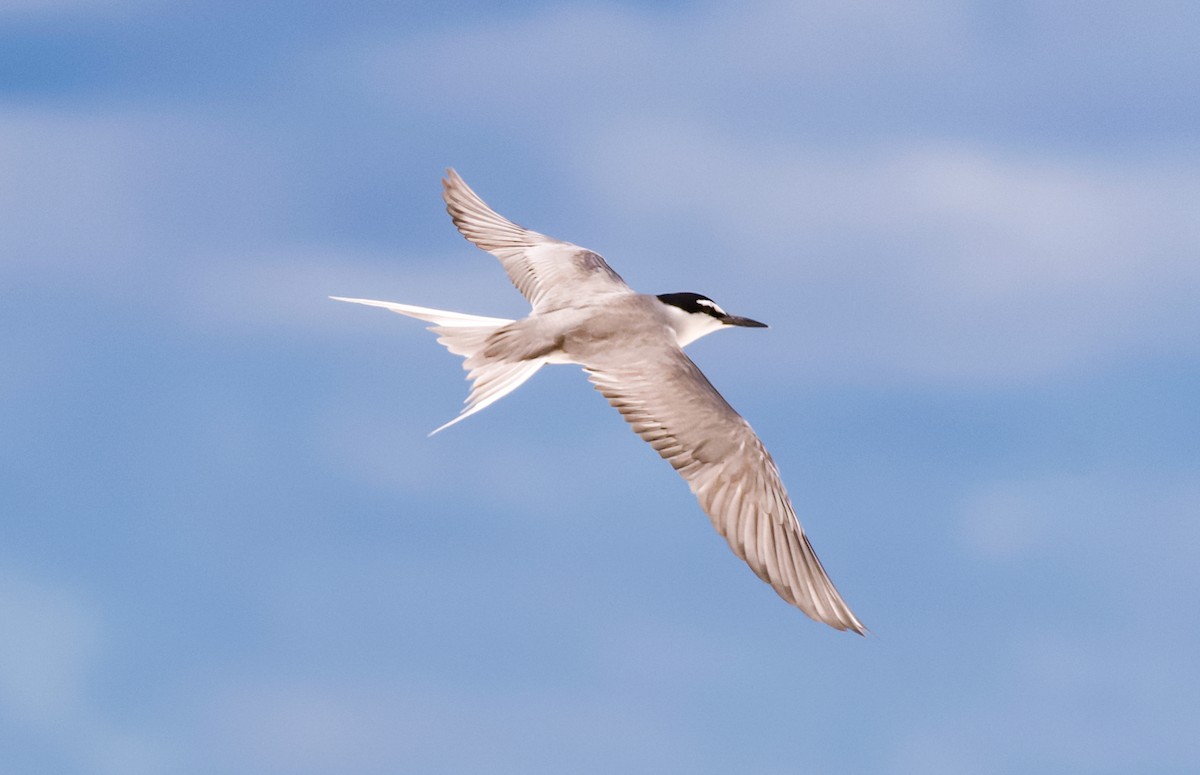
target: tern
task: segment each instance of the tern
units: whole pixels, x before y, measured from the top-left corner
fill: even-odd
[[[730,328],[763,328],[766,324],[726,313],[715,301],[699,293],[638,294],[595,252],[521,227],[492,210],[451,168],[443,180],[443,197],[454,224],[467,240],[498,258],[511,281],[533,306],[529,315],[520,320],[486,317],[385,301],[340,297],[335,300],[379,307],[434,324],[428,328],[451,353],[463,357],[471,388],[460,415],[433,432],[442,430],[491,405],[520,386],[545,364],[580,364],[596,388],[644,440],[682,476],[715,527],[736,554],[784,599],[814,620],[864,635],[865,629],[833,585],[806,536],[783,485],[776,464],[746,420],[727,403],[682,348],[708,334]]]

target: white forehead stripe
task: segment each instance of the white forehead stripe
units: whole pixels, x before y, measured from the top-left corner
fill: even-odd
[[[707,299],[700,299],[696,301],[697,305],[705,306],[710,308],[722,315],[728,314],[714,302]]]

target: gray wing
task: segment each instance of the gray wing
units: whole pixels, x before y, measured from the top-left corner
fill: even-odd
[[[723,398],[686,354],[671,342],[651,349],[645,358],[632,363],[585,364],[590,380],[646,441],[683,476],[716,529],[740,557],[785,600],[815,620],[862,634],[866,631],[834,587],[808,541],[782,483],[776,465],[751,427]]]
[[[633,292],[598,254],[573,244],[557,240],[519,226],[496,213],[471,189],[453,169],[448,169],[443,182],[447,210],[457,228],[468,240],[497,257],[515,286],[531,303],[535,311],[542,312],[578,303],[579,299],[614,293],[629,294]]]

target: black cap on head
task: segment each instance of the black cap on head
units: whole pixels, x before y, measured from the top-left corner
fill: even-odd
[[[664,303],[677,307],[689,313],[699,313],[708,314],[714,317],[721,318],[726,316],[723,310],[710,299],[700,294],[689,292],[680,292],[678,293],[660,294],[656,297]]]
[[[664,303],[677,307],[690,314],[706,314],[728,325],[748,327],[766,327],[766,324],[747,318],[729,315],[722,308],[709,298],[700,294],[689,292],[679,292],[681,293],[660,294],[656,297]]]

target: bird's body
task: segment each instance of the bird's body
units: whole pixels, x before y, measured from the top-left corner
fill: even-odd
[[[681,348],[707,334],[730,326],[765,327],[756,321],[727,314],[709,298],[693,293],[650,295],[634,293],[597,253],[519,227],[491,210],[451,169],[444,183],[447,208],[459,230],[472,242],[498,257],[516,287],[532,302],[532,312],[521,320],[500,319],[364,299],[334,298],[380,307],[433,323],[432,330],[452,353],[463,356],[472,388],[462,412],[438,431],[481,410],[518,387],[545,364],[580,364],[596,387],[646,441],[683,476],[714,525],[736,553],[783,598],[817,620],[842,630],[866,631],[833,586],[805,536],[771,458],[750,426],[721,396]]]

